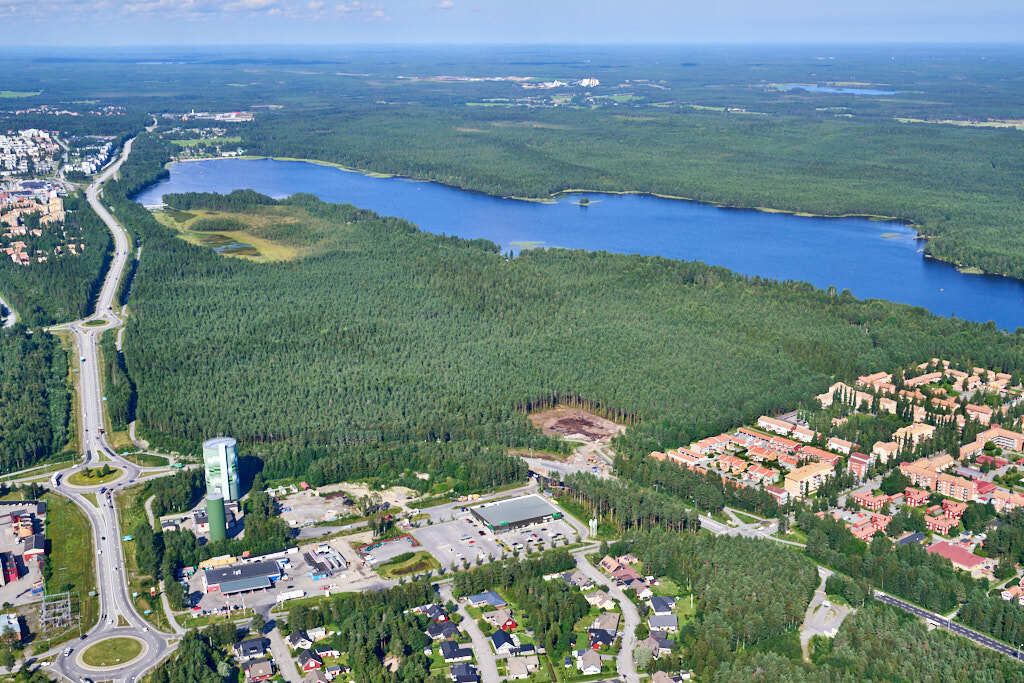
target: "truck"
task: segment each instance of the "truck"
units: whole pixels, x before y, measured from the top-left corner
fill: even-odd
[[[276,602],[279,604],[294,599],[299,599],[305,597],[306,594],[304,590],[297,589],[280,593],[276,597]]]

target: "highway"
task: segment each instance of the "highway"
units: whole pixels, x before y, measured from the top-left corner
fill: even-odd
[[[874,590],[874,597],[878,600],[894,606],[928,621],[959,636],[967,638],[975,643],[1006,655],[1020,662],[1024,662],[1024,656],[1020,650],[995,639],[966,627],[941,615],[930,612],[914,605],[877,590]]]
[[[86,194],[91,206],[107,225],[114,238],[115,252],[92,314],[87,318],[51,328],[71,331],[78,352],[80,417],[82,446],[85,457],[81,464],[53,475],[50,481],[51,487],[77,504],[86,515],[92,526],[97,581],[101,618],[99,623],[88,631],[84,640],[71,642],[54,650],[56,657],[51,670],[73,680],[86,678],[133,682],[171,652],[176,636],[156,631],[134,608],[124,574],[124,563],[116,507],[102,495],[96,496],[100,503],[99,509],[81,494],[99,488],[70,486],[67,482],[68,476],[83,467],[97,465],[102,452],[108,457],[111,465],[122,469],[124,474],[109,486],[119,487],[135,479],[144,471],[158,468],[142,468],[118,456],[108,444],[102,430],[104,426],[102,386],[98,364],[98,347],[102,332],[122,324],[113,307],[119,283],[130,255],[128,235],[100,201],[103,183],[114,176],[130,153],[133,140],[125,142],[121,157],[106,169],[88,188]],[[145,643],[144,654],[123,667],[97,671],[82,665],[79,656],[88,645],[103,638],[116,635],[136,637]],[[59,654],[66,646],[75,650],[69,657]],[[128,626],[117,626],[119,616],[128,621]]]

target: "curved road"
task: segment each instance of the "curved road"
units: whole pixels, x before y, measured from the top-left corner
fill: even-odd
[[[104,426],[101,378],[97,361],[99,341],[104,331],[121,325],[121,321],[112,307],[119,283],[130,255],[128,235],[100,201],[102,184],[114,176],[130,153],[133,140],[125,142],[121,157],[106,169],[88,188],[86,194],[91,206],[109,228],[114,238],[115,252],[97,300],[94,312],[90,317],[52,328],[72,331],[79,356],[80,383],[79,390],[82,444],[85,457],[81,465],[54,474],[51,478],[51,487],[75,502],[85,513],[92,526],[101,621],[87,633],[85,640],[65,644],[79,650],[100,639],[116,635],[133,635],[144,641],[148,648],[145,657],[123,667],[99,672],[80,667],[75,656],[57,657],[52,668],[62,675],[75,680],[98,677],[129,682],[136,680],[147,670],[159,662],[173,649],[172,636],[155,630],[134,608],[124,574],[124,561],[116,508],[99,495],[100,508],[94,505],[81,494],[98,488],[70,486],[66,477],[79,469],[97,463],[101,452],[125,472],[120,481],[133,480],[146,470],[160,468],[142,468],[120,457],[113,451],[100,431]],[[119,616],[128,621],[128,626],[117,626]]]

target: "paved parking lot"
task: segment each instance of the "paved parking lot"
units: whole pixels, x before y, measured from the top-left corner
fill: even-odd
[[[501,533],[492,533],[468,513],[464,513],[455,520],[414,529],[411,533],[444,567],[459,566],[464,560],[473,563],[479,558],[487,562],[489,557],[496,559],[511,553],[515,549],[522,551],[533,551],[542,541],[545,548],[551,548],[554,542],[559,545],[568,542],[573,542],[575,530],[564,520],[555,520]]]
[[[24,544],[15,537],[9,525],[0,525],[0,552],[10,552],[17,563],[20,578],[10,583],[0,587],[0,604],[10,603],[16,606],[41,600],[42,594],[32,595],[31,590],[32,586],[42,579],[40,567],[38,563],[32,560],[26,562],[21,558],[24,551]],[[54,571],[55,578],[61,572],[61,568],[55,566]],[[37,530],[42,530],[40,524],[37,520]]]

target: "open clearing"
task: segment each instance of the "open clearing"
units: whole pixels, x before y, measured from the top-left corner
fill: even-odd
[[[115,637],[99,641],[83,651],[81,657],[84,664],[94,667],[108,667],[117,666],[135,659],[141,654],[143,647],[142,642],[134,638],[126,637]]]
[[[578,409],[560,406],[555,408],[533,414],[529,416],[530,421],[548,435],[557,436],[575,441],[608,443],[616,435],[625,432],[625,427],[591,413]]]
[[[300,250],[277,241],[258,236],[256,232],[269,226],[271,220],[280,225],[299,222],[298,218],[285,215],[269,215],[202,210],[178,211],[172,209],[152,212],[159,222],[177,232],[180,238],[191,243],[216,249],[221,255],[238,257],[261,262],[293,260],[300,256]],[[229,218],[250,226],[252,230],[236,230],[194,231],[189,228],[197,221],[210,218]]]

